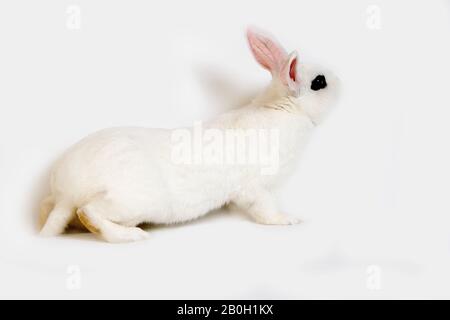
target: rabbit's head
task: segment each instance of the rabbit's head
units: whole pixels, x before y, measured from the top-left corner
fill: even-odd
[[[288,99],[298,108],[305,112],[315,124],[321,122],[337,98],[339,81],[332,73],[322,68],[306,64],[300,61],[297,51],[289,53],[271,36],[259,30],[251,28],[247,31],[248,43],[255,58],[261,66],[271,72],[272,76],[272,82],[268,89],[256,100],[261,103],[276,103]]]

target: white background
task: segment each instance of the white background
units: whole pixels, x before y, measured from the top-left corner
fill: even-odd
[[[0,298],[399,298],[450,298],[450,235],[449,228],[450,150],[450,80],[450,1],[289,1],[173,1],[1,1],[0,12]],[[111,126],[175,127],[189,124],[240,104],[271,79],[254,61],[245,42],[244,29],[251,24],[270,30],[290,50],[297,48],[302,59],[309,57],[330,67],[342,80],[343,93],[338,107],[317,131],[307,149],[299,170],[279,193],[282,209],[305,219],[302,225],[287,227],[260,226],[232,212],[218,212],[190,224],[150,229],[149,241],[115,246],[98,240],[89,234],[43,239],[37,236],[36,222],[38,202],[48,191],[48,171],[53,161],[69,146],[92,131]],[[80,29],[72,29],[70,4],[81,8]],[[371,4],[380,9],[380,28],[373,29]]]

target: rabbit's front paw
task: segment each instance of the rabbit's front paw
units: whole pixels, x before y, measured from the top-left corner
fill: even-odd
[[[136,227],[122,227],[120,228],[106,230],[105,232],[102,232],[102,237],[109,242],[116,243],[122,243],[138,241],[148,239],[148,233],[140,228]]]
[[[272,225],[289,225],[298,224],[302,221],[300,219],[286,214],[276,214],[278,215],[261,217],[262,216],[256,217],[256,221],[261,224]]]

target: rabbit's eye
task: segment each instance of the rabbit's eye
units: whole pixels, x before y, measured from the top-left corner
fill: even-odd
[[[313,91],[317,91],[326,87],[327,85],[326,79],[324,75],[317,75],[311,83],[311,88]]]

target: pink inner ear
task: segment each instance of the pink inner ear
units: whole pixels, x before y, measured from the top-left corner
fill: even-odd
[[[289,58],[285,63],[282,70],[281,75],[281,79],[282,83],[288,87],[293,93],[298,93],[300,86],[300,76],[297,69],[298,63],[298,56],[296,50],[289,55]]]
[[[294,58],[290,64],[289,75],[292,81],[296,82],[297,76],[296,68],[297,64],[297,58]]]
[[[282,64],[286,60],[287,54],[283,48],[274,40],[268,37],[261,34],[256,33],[250,29],[247,34],[249,44],[253,54],[258,62],[265,68],[273,73],[278,72]]]

